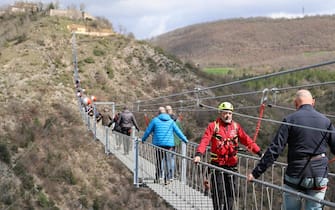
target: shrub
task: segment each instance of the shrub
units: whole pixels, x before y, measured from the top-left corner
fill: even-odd
[[[86,196],[83,196],[79,198],[79,201],[82,206],[83,204],[83,207],[87,208],[88,206],[88,200]]]
[[[113,79],[114,77],[114,70],[113,69],[110,65],[106,65],[105,68],[107,74],[109,79]]]
[[[93,51],[93,54],[96,56],[101,56],[105,55],[105,52],[100,49],[96,49],[96,47]]]
[[[51,131],[52,127],[55,123],[57,120],[56,118],[52,116],[52,117],[46,119],[46,120],[43,126],[43,133],[47,134]]]
[[[67,184],[74,185],[77,183],[77,179],[76,178],[72,172],[71,168],[65,167],[67,168],[64,168],[59,171],[58,172],[56,176],[58,176],[55,178],[66,182]]]
[[[43,41],[45,40],[37,40],[36,43],[41,46],[46,46],[45,42]]]
[[[156,74],[156,75],[153,81],[152,82],[153,87],[155,87],[155,89],[163,89],[167,87],[168,85],[168,81],[166,73],[159,73],[161,74]]]
[[[99,200],[101,200],[97,198],[95,199],[94,199],[92,208],[95,210],[99,210],[101,208]]]
[[[24,174],[24,175],[20,177],[22,184],[24,189],[29,190],[31,190],[34,186],[34,181],[32,176],[28,174]]]
[[[32,176],[28,174],[27,174],[25,166],[21,163],[19,163],[21,162],[17,163],[13,169],[15,174],[15,175],[19,177],[22,183],[23,188],[29,190],[33,188],[34,186],[34,181]]]
[[[28,39],[25,33],[24,34],[17,36],[16,39],[15,45],[19,44],[27,40]]]
[[[14,181],[7,179],[9,180],[5,180],[4,178],[3,182],[0,183],[0,204],[1,202],[7,205],[11,205],[16,199],[16,196],[18,196],[18,191],[17,193],[16,187]]]
[[[42,192],[41,191],[38,195],[37,202],[39,206],[44,207],[49,207],[49,201],[46,195]]]
[[[133,57],[132,56],[128,56],[125,58],[125,62],[129,65],[131,64]]]
[[[19,162],[19,163],[16,164],[13,169],[16,176],[21,176],[25,174],[26,169],[23,164]]]
[[[147,57],[145,61],[148,65],[149,67],[149,71],[154,72],[156,72],[158,67],[157,66],[156,62],[150,57]]]
[[[11,160],[11,156],[7,146],[6,144],[0,143],[0,160],[1,160],[6,163],[9,164],[10,164]]]
[[[94,59],[91,57],[87,57],[89,58],[84,59],[84,62],[89,63],[95,63]]]

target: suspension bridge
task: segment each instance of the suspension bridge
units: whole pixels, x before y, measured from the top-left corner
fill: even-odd
[[[133,128],[130,137],[114,131],[112,129],[97,122],[95,114],[99,106],[104,105],[110,106],[114,115],[117,104],[113,102],[93,102],[93,116],[88,115],[78,97],[78,108],[84,123],[87,127],[94,135],[94,140],[98,140],[104,145],[106,155],[114,155],[128,168],[133,172],[133,179],[134,187],[148,187],[164,199],[175,209],[195,209],[199,210],[204,209],[213,209],[212,198],[211,192],[207,185],[210,175],[215,171],[231,174],[237,178],[237,184],[234,195],[234,209],[256,210],[261,209],[280,209],[283,203],[282,192],[291,194],[305,200],[311,200],[322,204],[325,209],[335,209],[335,201],[333,197],[326,196],[326,200],[320,200],[296,191],[289,190],[283,187],[283,179],[285,170],[287,165],[281,162],[275,162],[270,169],[257,180],[251,183],[247,182],[246,176],[255,166],[259,158],[246,153],[242,151],[238,153],[239,159],[238,167],[238,172],[234,172],[208,164],[209,152],[205,154],[204,161],[194,165],[193,159],[197,147],[197,143],[189,142],[188,144],[182,143],[174,152],[157,147],[150,142],[146,143],[139,142],[143,132],[137,132]],[[292,88],[276,88],[219,96],[204,96],[201,94],[211,89],[233,85],[254,80],[262,79],[332,64],[335,64],[335,60],[319,64],[255,77],[223,84],[202,88],[196,88],[193,90],[183,92],[136,102],[135,112],[146,110],[142,112],[157,111],[152,108],[166,104],[165,99],[191,94],[196,97],[181,100],[169,101],[169,105],[178,104],[183,104],[180,111],[209,112],[214,111],[217,109],[209,104],[204,101],[241,96],[261,94],[261,104],[264,105],[287,110],[292,111],[290,108],[280,106],[275,103],[278,92]],[[155,181],[156,161],[156,152],[160,150],[166,154],[174,157],[175,161],[175,175],[172,180],[164,181],[159,182]],[[73,46],[74,80],[78,82],[79,78],[77,66],[77,60],[75,34],[73,34],[72,41]],[[254,120],[281,124],[281,121],[248,115],[234,111],[235,115],[245,118],[250,118]],[[327,82],[297,86],[293,88],[303,88],[325,85],[334,85],[335,81],[329,81]],[[241,110],[251,108],[258,108],[260,105],[247,107],[238,107],[237,110]],[[328,176],[332,183],[335,179],[335,173],[329,173]],[[272,98],[272,103],[268,103],[268,97]],[[326,114],[329,118],[335,115]],[[166,166],[164,169],[166,174]]]

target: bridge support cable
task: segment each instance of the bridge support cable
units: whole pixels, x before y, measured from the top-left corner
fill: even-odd
[[[251,184],[246,181],[246,175],[250,172],[260,158],[239,153],[238,155],[240,160],[238,165],[239,173],[233,173],[203,162],[196,166],[193,162],[192,156],[194,156],[196,150],[197,144],[191,142],[185,145],[186,155],[165,150],[164,152],[175,155],[176,161],[175,171],[176,177],[166,185],[163,183],[154,183],[155,175],[156,150],[163,150],[149,143],[138,143],[138,133],[131,137],[115,132],[109,132],[110,149],[112,154],[119,158],[134,174],[134,183],[135,187],[143,186],[147,186],[162,197],[176,209],[213,209],[212,202],[212,195],[210,190],[206,192],[204,183],[205,177],[209,178],[214,171],[220,171],[223,173],[228,173],[234,175],[238,180],[238,187],[235,192],[237,196],[235,197],[234,202],[235,207],[246,210],[251,208],[258,209],[276,209],[282,202],[282,192],[294,193],[292,195],[307,199],[312,199],[301,193],[286,191],[282,186],[283,177],[286,164],[276,162],[272,169],[262,176],[261,180],[257,180]],[[103,133],[103,129],[98,129],[103,125],[97,124],[97,137],[106,147],[105,137]],[[317,201],[326,206],[335,207],[335,203],[322,200],[323,201]],[[124,147],[133,148],[129,150],[129,155],[123,152]],[[122,139],[121,144],[118,145],[117,136]],[[282,178],[275,178],[275,174],[280,174]],[[124,144],[134,144],[134,147],[129,147]],[[93,133],[93,124],[91,129]],[[331,177],[335,177],[334,173]]]
[[[181,102],[180,101],[186,102],[192,104],[189,107],[192,107],[195,101],[198,105],[201,101],[209,100],[213,100],[226,98],[247,96],[248,95],[256,95],[264,92],[262,91],[255,91],[236,93],[223,95],[215,96],[204,97],[200,97],[200,93],[202,89],[198,88],[195,88],[196,92],[195,91],[196,97],[197,98],[190,99],[178,100],[170,101],[168,102],[170,105],[176,104]],[[300,85],[288,87],[281,88],[277,88],[275,87],[270,89],[270,91],[268,91],[272,93],[272,104],[276,104],[277,100],[277,94],[280,92],[286,91],[294,89],[308,88],[312,87],[321,86],[331,85],[335,84],[335,81],[328,81],[326,82],[314,83],[310,84]],[[155,107],[165,105],[167,104],[167,102],[160,102],[159,103],[141,104],[140,108],[149,107]],[[182,108],[186,111],[188,111],[185,108],[188,106],[186,106]],[[141,101],[141,103],[145,103],[145,101]],[[139,113],[142,110],[138,110]],[[136,103],[139,104],[138,100]]]
[[[335,208],[335,203],[330,201],[320,200],[301,193],[283,188],[283,178],[286,165],[282,163],[275,162],[272,169],[263,174],[260,180],[256,180],[252,183],[248,183],[245,176],[253,169],[259,158],[241,153],[238,153],[239,159],[238,167],[239,171],[235,172],[211,165],[205,162],[200,162],[197,166],[192,162],[198,145],[194,143],[190,142],[177,148],[176,152],[162,149],[153,145],[149,142],[143,143],[139,143],[140,134],[133,129],[132,135],[129,136],[110,130],[110,128],[96,122],[96,118],[88,115],[80,105],[79,110],[87,128],[94,134],[94,139],[100,141],[105,147],[105,153],[108,155],[112,154],[134,173],[133,179],[135,187],[147,186],[162,197],[176,209],[213,209],[213,195],[211,190],[219,186],[209,179],[217,172],[220,174],[228,174],[237,179],[239,184],[234,193],[234,207],[245,210],[250,209],[277,209],[283,202],[281,195],[285,192],[303,199],[316,201],[329,208]],[[157,156],[157,151],[166,153],[166,158],[175,157],[175,167],[174,169],[175,175],[168,183],[155,182],[156,178]],[[168,174],[170,170],[167,163],[162,169],[162,174]],[[240,114],[241,116],[255,119],[259,118]],[[208,160],[209,152],[206,152],[204,160]],[[205,105],[203,106],[213,111],[213,107]],[[335,178],[335,174],[328,173],[331,178]],[[274,178],[279,174],[283,177],[278,178]],[[209,185],[205,181],[209,182],[211,189],[207,189]],[[93,106],[100,105],[97,101]],[[266,120],[272,122],[278,122],[276,121]]]
[[[260,120],[273,123],[282,124],[303,128],[319,131],[321,131],[329,133],[335,133],[334,131],[326,130],[327,129],[322,129],[306,126],[284,122],[270,119],[264,119],[264,118]],[[234,114],[243,117],[258,120],[259,118],[254,116],[243,114],[235,112],[234,113]],[[203,107],[208,108],[213,110],[217,110],[217,108],[215,107],[203,104],[202,105]]]
[[[318,68],[324,66],[335,64],[335,60],[331,60],[329,61],[323,62],[311,65],[309,65],[301,67],[289,69],[282,71],[266,74],[253,77],[234,81],[222,84],[206,87],[202,87],[201,90],[202,91],[229,86],[248,82],[257,80],[270,78],[273,77],[287,74],[306,70],[311,69]],[[144,100],[141,100],[141,103],[146,103],[144,102],[159,100],[167,98],[189,94],[192,94],[198,92],[197,88],[192,90],[186,91],[158,97]]]

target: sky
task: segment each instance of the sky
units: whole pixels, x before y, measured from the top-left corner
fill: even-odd
[[[83,4],[86,12],[94,16],[104,17],[111,22],[115,31],[126,33],[133,33],[137,39],[148,39],[153,37],[176,29],[195,24],[235,18],[264,17],[279,18],[283,17],[290,18],[302,17],[305,15],[311,16],[316,15],[331,15],[335,13],[335,0],[56,0],[22,0],[25,2],[41,2],[45,4],[52,2],[58,2],[60,9],[65,9],[70,6],[75,6],[79,9],[81,4]],[[1,0],[0,5],[13,4],[16,0]]]

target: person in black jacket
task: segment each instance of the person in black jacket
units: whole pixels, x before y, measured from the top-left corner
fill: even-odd
[[[319,199],[324,199],[327,187],[328,179],[328,159],[325,154],[327,150],[327,145],[329,146],[332,153],[335,154],[335,129],[330,120],[314,109],[314,105],[315,101],[311,94],[308,90],[299,90],[296,94],[295,101],[294,101],[297,111],[285,117],[277,133],[269,147],[266,151],[258,164],[248,176],[248,181],[252,181],[266,171],[273,163],[283,151],[286,145],[288,145],[287,167],[284,178],[284,187],[293,190],[299,191]],[[289,210],[294,210],[301,209],[302,204],[300,198],[288,193],[284,193],[284,209]],[[305,210],[314,210],[323,209],[320,203],[305,199]]]

